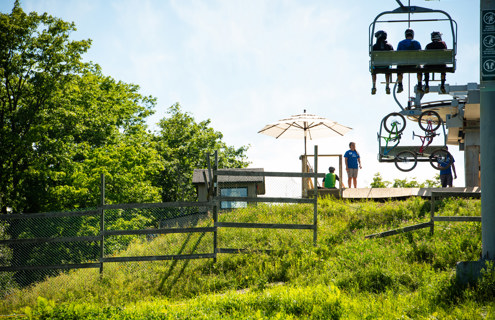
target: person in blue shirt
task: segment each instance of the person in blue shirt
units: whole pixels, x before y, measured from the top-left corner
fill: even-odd
[[[397,51],[406,50],[421,50],[421,45],[418,41],[414,40],[414,31],[411,29],[406,29],[405,34],[405,39],[399,42],[397,49]],[[403,73],[398,73],[397,75],[398,87],[397,92],[399,93],[403,91],[403,82],[402,84],[403,77]],[[422,85],[422,73],[417,73],[418,87],[418,92],[423,92]],[[398,70],[405,67],[412,67],[408,65],[409,66],[397,66]]]
[[[349,143],[350,150],[347,151],[344,155],[345,161],[345,165],[348,176],[348,187],[350,188],[352,187],[351,182],[353,182],[355,189],[357,186],[357,182],[358,168],[361,169],[362,167],[359,153],[356,150],[356,145],[353,141]]]
[[[450,162],[450,159],[446,159],[446,161],[438,161],[440,169],[440,179],[441,185],[443,188],[448,187],[453,187],[453,179],[456,179],[457,177],[455,166],[454,164],[455,160],[453,157],[451,166],[447,168],[446,168],[448,166]],[[454,175],[453,177],[452,172],[453,170]],[[443,169],[441,168],[445,168],[447,169]]]

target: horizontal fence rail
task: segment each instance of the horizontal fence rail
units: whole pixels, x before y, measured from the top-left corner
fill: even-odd
[[[481,198],[481,192],[463,192],[441,191],[432,191],[430,199],[431,204],[430,211],[430,220],[431,221],[414,225],[369,235],[365,236],[367,239],[385,237],[399,234],[401,233],[413,231],[429,227],[430,229],[430,233],[433,234],[435,222],[481,222],[481,216],[435,216],[436,206],[436,201],[443,198],[453,197],[464,198],[474,198],[478,199]]]

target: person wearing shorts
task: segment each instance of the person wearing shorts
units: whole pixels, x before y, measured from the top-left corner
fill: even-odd
[[[358,169],[362,168],[359,154],[356,150],[356,145],[354,142],[350,142],[349,145],[350,150],[347,151],[344,155],[345,161],[345,165],[348,177],[348,187],[351,188],[353,183],[355,188],[357,187],[357,183]]]

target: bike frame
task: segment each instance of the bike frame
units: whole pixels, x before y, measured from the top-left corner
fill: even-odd
[[[417,154],[423,154],[425,149],[433,142],[433,138],[438,135],[440,135],[435,132],[430,131],[433,127],[432,121],[431,123],[430,119],[427,123],[427,132],[425,136],[417,135],[413,132],[413,137],[415,136],[419,137],[422,142],[422,144],[419,148]],[[425,146],[425,141],[427,141],[426,145]]]
[[[385,140],[386,144],[385,145],[384,155],[388,155],[388,153],[396,147],[400,142],[401,137],[402,133],[399,133],[398,130],[397,122],[392,122],[391,127],[392,125],[392,132],[389,133],[388,137],[384,136],[380,136]],[[388,146],[389,142],[393,142],[396,141],[395,145],[393,145],[389,150]]]

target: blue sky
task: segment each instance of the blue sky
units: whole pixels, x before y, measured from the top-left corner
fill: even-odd
[[[368,187],[375,173],[380,172],[386,180],[415,177],[420,181],[433,177],[437,172],[426,163],[421,163],[411,173],[402,173],[392,164],[377,163],[378,144],[376,136],[382,117],[399,109],[392,97],[384,94],[384,85],[378,84],[378,95],[370,96],[371,80],[368,68],[368,27],[377,14],[399,7],[395,0],[362,1],[308,0],[200,0],[21,0],[24,11],[45,12],[76,24],[78,30],[71,35],[75,39],[93,39],[93,45],[84,58],[100,64],[104,74],[123,81],[140,85],[142,94],[158,97],[158,104],[155,115],[148,120],[150,128],[155,129],[155,123],[166,115],[166,109],[177,101],[198,120],[211,119],[213,128],[222,132],[227,143],[234,146],[251,145],[248,155],[252,167],[262,167],[269,171],[300,171],[299,157],[303,152],[303,141],[277,139],[256,133],[265,125],[304,111],[328,118],[355,129],[343,137],[308,141],[308,149],[312,152],[314,143],[318,145],[320,154],[344,154],[350,141],[355,141],[364,165],[357,182],[359,187]],[[458,23],[457,73],[447,75],[448,84],[463,84],[479,81],[479,1],[455,0],[428,1],[411,0],[411,5],[440,9],[449,13]],[[413,23],[417,38],[424,47],[429,41],[429,33],[434,30],[442,31],[447,44],[451,47],[451,38],[446,23]],[[379,26],[388,32],[389,42],[396,48],[407,25],[395,23]],[[463,153],[452,146],[459,178],[454,182],[454,186],[464,186]],[[15,0],[1,0],[0,11],[6,13],[11,11]],[[321,158],[319,172],[337,162]],[[423,101],[442,100],[446,97],[429,93]],[[407,79],[405,91],[398,96],[402,104],[407,104]],[[416,123],[407,123],[411,127],[417,127]],[[412,134],[407,133],[407,141]]]

